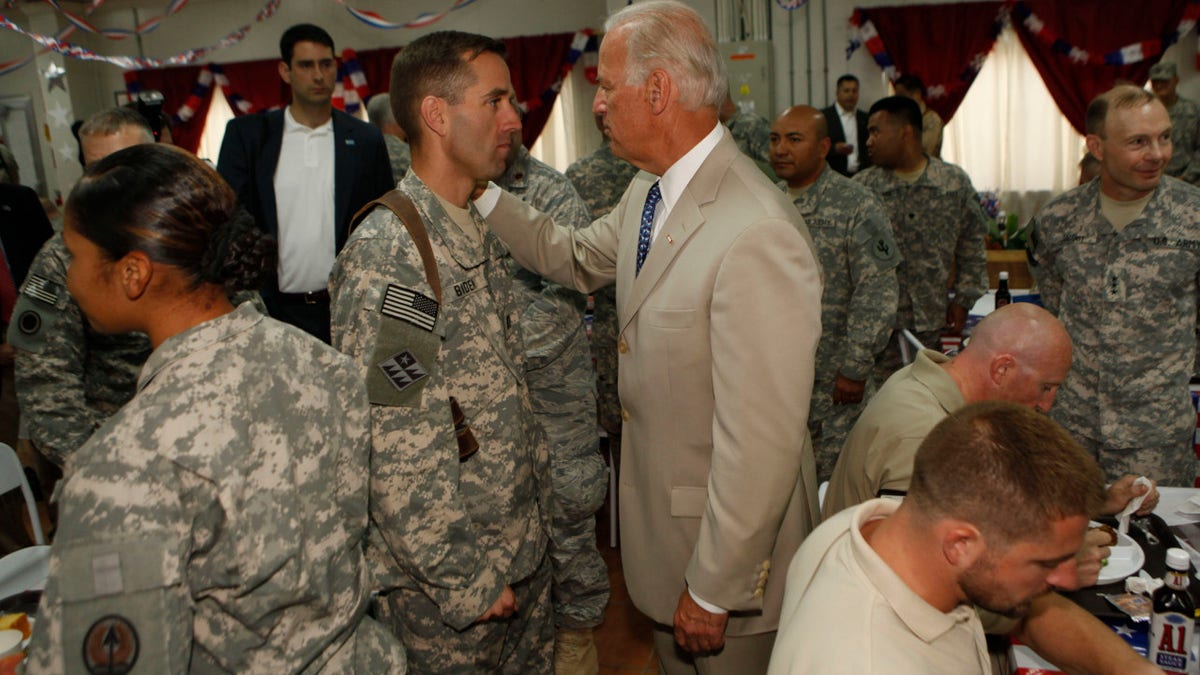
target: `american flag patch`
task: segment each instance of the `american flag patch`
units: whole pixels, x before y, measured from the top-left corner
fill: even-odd
[[[402,391],[419,381],[427,377],[428,373],[422,365],[407,349],[378,364],[378,366],[397,390]]]
[[[24,293],[34,298],[51,305],[57,305],[61,286],[38,274],[31,274],[28,278],[23,289]]]
[[[386,316],[405,321],[431,332],[436,324],[440,304],[435,300],[413,290],[390,284],[387,287],[380,312]]]

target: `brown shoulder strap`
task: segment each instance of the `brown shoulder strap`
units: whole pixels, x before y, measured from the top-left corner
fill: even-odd
[[[436,259],[424,224],[411,199],[398,189],[393,189],[362,207],[351,220],[350,231],[352,232],[359,222],[378,205],[389,209],[398,217],[409,233],[420,254],[423,264],[427,281],[434,293],[436,300],[441,304],[442,292]]]

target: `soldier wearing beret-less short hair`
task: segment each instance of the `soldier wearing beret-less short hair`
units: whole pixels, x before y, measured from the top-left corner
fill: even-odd
[[[1200,185],[1200,105],[1195,101],[1178,95],[1177,88],[1179,81],[1177,65],[1172,62],[1159,62],[1151,68],[1149,74],[1151,89],[1167,109],[1171,121],[1172,155],[1165,169],[1166,175],[1172,176],[1190,183]]]
[[[274,252],[218,173],[187,152],[162,145],[140,145],[117,152],[90,167],[67,201],[64,239],[71,256],[66,285],[91,325],[103,333],[145,333],[154,349],[140,375],[136,395],[73,456],[59,498],[60,520],[50,559],[50,572],[29,651],[28,673],[137,672],[388,673],[405,671],[404,648],[381,626],[365,616],[370,590],[363,548],[368,522],[369,424],[365,391],[353,362],[307,334],[266,317],[249,302],[234,308],[228,292],[258,286],[274,268]]]
[[[1133,85],[1120,85],[1097,97],[1087,108],[1087,148],[1100,162],[1100,178],[1069,191],[1049,202],[1030,223],[1030,262],[1046,307],[1063,321],[1075,346],[1075,360],[1051,414],[1094,454],[1110,479],[1129,473],[1145,475],[1171,486],[1192,486],[1199,468],[1192,441],[1197,419],[1187,390],[1197,347],[1196,329],[1200,294],[1200,188],[1163,174],[1173,155],[1172,124],[1164,105],[1153,94]]]

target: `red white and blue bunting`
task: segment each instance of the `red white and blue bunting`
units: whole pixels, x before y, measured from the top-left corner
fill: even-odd
[[[173,122],[179,124],[191,120],[204,101],[211,95],[214,83],[222,88],[231,107],[237,110],[239,114],[251,112],[253,108],[251,103],[230,89],[230,84],[219,64],[207,64],[200,71],[195,84],[188,98],[180,108],[172,114]],[[142,91],[143,87],[138,76],[138,71],[127,71],[124,76],[126,81],[126,91],[132,100]]]
[[[566,56],[559,75],[551,85],[537,97],[526,101],[519,102],[519,106],[526,112],[539,108],[544,105],[552,104],[561,89],[564,78],[569,74],[580,59],[584,58],[585,75],[591,83],[595,84],[598,80],[595,65],[595,58],[598,53],[598,42],[591,29],[584,29],[575,33],[569,50]]]
[[[443,11],[434,13],[428,12],[422,13],[412,20],[404,23],[392,22],[373,11],[359,9],[351,6],[342,0],[333,1],[342,6],[354,17],[360,21],[374,28],[388,30],[404,28],[423,28],[439,21],[450,13],[471,4],[477,0],[455,0],[451,6]]]
[[[1153,39],[1132,43],[1107,53],[1094,53],[1067,42],[1047,28],[1024,0],[1019,0],[1013,4],[1012,17],[1021,23],[1034,36],[1041,42],[1051,47],[1053,51],[1066,56],[1078,64],[1099,65],[1123,65],[1135,63],[1160,55],[1168,47],[1175,43],[1195,26],[1200,16],[1200,0],[1191,0],[1185,8],[1183,16],[1175,30]]]
[[[776,0],[776,3],[782,8],[789,11],[797,10],[807,4],[808,0]]]
[[[345,49],[342,53],[342,59],[338,69],[338,76],[333,95],[333,106],[351,114],[356,114],[371,94],[356,53],[353,49]]]
[[[898,69],[892,57],[888,52],[873,23],[866,16],[861,8],[856,8],[850,20],[850,40],[846,53],[847,60],[860,47],[864,45],[891,82],[903,75]],[[976,53],[954,81],[927,83],[925,97],[932,100],[944,97],[951,91],[969,86],[977,76],[987,58],[987,52]],[[1009,20],[1010,5],[1006,3],[1000,7],[991,27],[992,43],[997,38]]]
[[[168,17],[182,10],[190,0],[171,0],[161,16],[155,16],[139,24],[134,29],[116,28],[98,28],[88,20],[62,7],[59,0],[43,0],[60,12],[68,23],[77,29],[90,33],[101,35],[107,38],[121,40],[131,36],[149,33],[155,29]],[[99,0],[90,5],[85,15],[90,13],[104,1]]]
[[[246,24],[230,32],[210,46],[189,49],[172,56],[161,58],[118,56],[104,56],[77,44],[67,42],[58,37],[40,34],[25,30],[13,22],[6,16],[0,15],[0,27],[29,37],[39,44],[64,56],[81,60],[103,62],[126,69],[139,69],[191,64],[206,57],[211,53],[242,42],[252,28],[252,24]],[[269,0],[256,15],[255,23],[261,22],[274,15],[282,0]]]

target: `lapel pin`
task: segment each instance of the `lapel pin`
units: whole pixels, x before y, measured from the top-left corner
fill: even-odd
[[[666,237],[668,244],[673,244],[673,239],[669,233]]]

